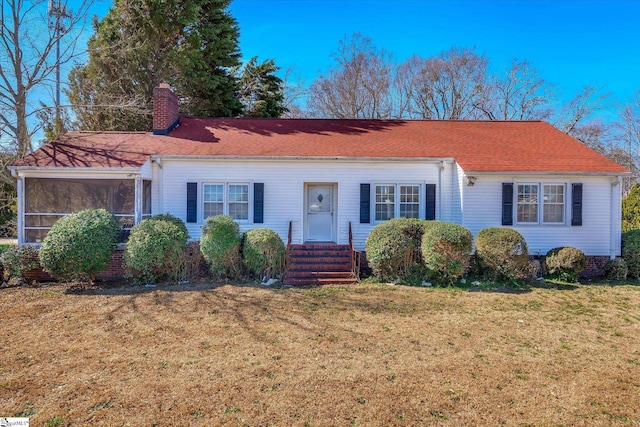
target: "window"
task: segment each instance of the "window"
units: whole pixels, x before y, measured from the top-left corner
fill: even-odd
[[[229,215],[235,220],[248,220],[249,203],[248,196],[249,189],[247,184],[229,184],[228,191],[229,209],[228,207]]]
[[[389,185],[376,185],[375,217],[376,221],[385,221],[394,218],[395,208],[395,186]]]
[[[143,180],[143,192],[142,196],[143,196],[142,218],[145,219],[150,217],[152,212],[152,185],[151,181],[147,180]]]
[[[224,184],[204,184],[204,217],[205,219],[212,216],[224,214]]]
[[[518,184],[517,205],[517,221],[521,223],[538,223],[538,184]]]
[[[203,184],[204,195],[203,199],[204,211],[204,219],[212,216],[225,214],[231,216],[234,220],[245,221],[249,220],[249,185],[237,183],[216,183],[212,184]]]
[[[400,185],[400,217],[411,218],[419,218],[420,185]]]
[[[517,185],[517,222],[523,224],[565,224],[565,184],[528,183]],[[539,193],[542,193],[542,203],[540,203]]]
[[[544,188],[543,197],[543,221],[546,223],[564,223],[564,213],[565,209],[564,200],[564,190],[565,186],[561,184],[554,184],[548,185],[546,184],[542,187]]]
[[[396,217],[415,218],[420,218],[420,190],[421,186],[418,184],[381,184],[375,186],[375,221],[385,221]]]

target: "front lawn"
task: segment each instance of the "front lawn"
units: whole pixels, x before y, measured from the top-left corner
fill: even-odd
[[[522,426],[529,425],[640,425],[640,286],[583,285],[526,289],[441,289],[369,284],[301,289],[275,289],[227,285],[103,288],[78,288],[68,285],[0,289],[0,416],[29,416],[32,425],[178,426],[247,425],[251,426],[434,425]]]

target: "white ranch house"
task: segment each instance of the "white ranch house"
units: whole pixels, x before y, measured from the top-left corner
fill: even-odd
[[[162,84],[154,93],[154,132],[73,132],[15,162],[10,168],[18,183],[18,243],[39,243],[58,217],[88,207],[105,207],[121,218],[125,230],[149,215],[169,212],[185,221],[192,239],[199,240],[200,229],[208,216],[224,213],[233,216],[243,230],[267,226],[294,245],[309,242],[349,243],[350,224],[355,250],[363,250],[369,231],[378,223],[399,216],[444,220],[461,224],[476,234],[485,227],[510,226],[524,235],[531,253],[543,255],[556,246],[575,246],[590,256],[620,256],[621,216],[621,178],[628,171],[543,121],[443,121],[178,118],[176,97],[168,86]]]

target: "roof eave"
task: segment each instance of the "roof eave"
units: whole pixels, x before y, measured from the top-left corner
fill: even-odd
[[[98,166],[84,167],[53,166],[18,166],[12,165],[7,167],[8,170],[25,171],[71,171],[78,172],[82,171],[101,172],[136,172],[140,170],[142,166],[134,167],[102,167]]]
[[[465,175],[540,175],[542,174],[547,175],[570,176],[610,176],[614,177],[621,176],[626,176],[630,175],[630,172],[613,172],[615,171],[597,172],[589,171],[585,172],[571,171],[517,171],[513,170],[495,171],[480,171],[464,170]]]
[[[243,156],[221,155],[151,155],[152,160],[200,160],[204,161],[215,160],[230,160],[273,161],[281,160],[284,161],[309,160],[314,161],[322,160],[351,161],[416,161],[440,163],[443,162],[453,162],[456,160],[451,157],[370,157],[348,156]]]

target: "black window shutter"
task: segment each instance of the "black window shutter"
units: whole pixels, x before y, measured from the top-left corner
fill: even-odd
[[[572,186],[572,205],[571,226],[582,226],[582,211],[583,187],[583,183],[573,183]]]
[[[502,225],[510,226],[513,225],[513,183],[502,183]]]
[[[254,183],[254,209],[253,222],[256,223],[260,223],[260,224],[264,222],[264,183]]]
[[[360,184],[360,223],[370,223],[371,184]]]
[[[426,201],[425,220],[436,220],[436,184],[426,184]]]
[[[197,223],[197,183],[193,183],[189,182],[187,185],[187,208],[186,223]]]

